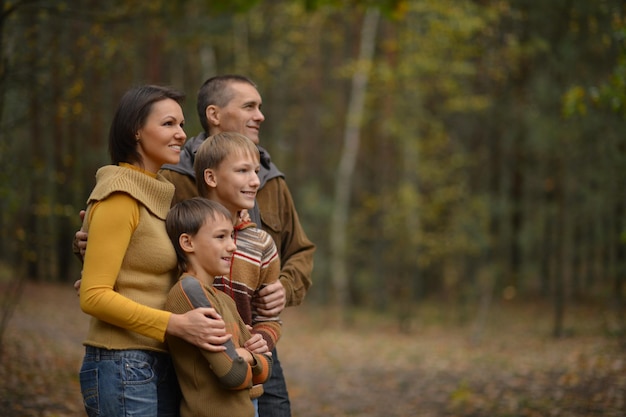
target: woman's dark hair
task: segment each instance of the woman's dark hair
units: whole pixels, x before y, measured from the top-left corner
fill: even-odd
[[[193,198],[181,201],[171,208],[166,217],[165,223],[167,233],[175,249],[177,257],[179,271],[184,274],[188,269],[188,261],[185,253],[180,246],[179,237],[184,233],[194,237],[208,218],[215,219],[223,217],[231,221],[231,213],[224,206],[217,202],[200,197],[193,197]]]
[[[112,164],[116,165],[122,162],[144,164],[138,151],[136,134],[144,125],[150,113],[154,103],[166,99],[171,99],[181,104],[185,97],[182,92],[167,87],[152,85],[145,85],[135,87],[127,91],[121,99],[112,121],[109,133],[109,151]]]
[[[251,80],[245,76],[234,74],[228,74],[212,77],[206,80],[198,91],[197,104],[197,112],[202,126],[206,134],[209,135],[209,125],[206,116],[206,108],[212,104],[221,108],[227,106],[234,96],[229,86],[234,83],[241,83],[248,84],[256,88],[256,84]]]

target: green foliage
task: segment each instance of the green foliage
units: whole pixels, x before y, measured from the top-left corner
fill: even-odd
[[[204,1],[208,7],[209,14],[212,14],[211,11],[226,13],[242,13],[247,11],[259,3],[259,0],[233,0],[226,2]]]
[[[618,57],[612,70],[599,84],[572,85],[563,98],[563,116],[568,117],[579,115],[583,116],[587,114],[587,108],[591,105],[606,109],[626,116],[626,21],[624,15],[624,9],[622,4],[622,9],[616,8],[611,11],[610,27],[612,33],[603,35],[602,40],[607,47],[618,53]]]
[[[264,99],[261,142],[286,176],[306,231],[318,245],[310,302],[329,300],[329,220],[352,76],[356,70],[360,32],[366,8],[379,7],[383,17],[379,26],[348,220],[350,290],[357,304],[410,312],[415,302],[431,294],[450,301],[475,300],[511,287],[519,297],[550,292],[556,275],[554,265],[564,265],[572,295],[606,293],[623,262],[614,244],[623,240],[624,139],[622,133],[626,85],[624,6],[619,0],[528,2],[524,0],[489,2],[443,0],[318,1],[248,1],[98,2],[74,0],[22,2],[3,23],[2,55],[7,66],[2,83],[0,146],[0,220],[3,261],[25,264],[28,275],[43,280],[73,281],[81,271],[69,248],[97,168],[107,162],[107,134],[111,113],[123,91],[137,82],[169,84],[188,92],[184,109],[188,137],[201,131],[195,108],[195,93],[203,80],[217,73],[243,73],[255,80]]]
[[[409,6],[410,1],[404,0],[319,0],[298,0],[297,3],[302,3],[305,9],[308,13],[312,13],[326,7],[331,7],[341,9],[349,9],[357,7],[365,8],[369,7],[378,8],[384,14],[390,17],[395,17],[400,18]]]

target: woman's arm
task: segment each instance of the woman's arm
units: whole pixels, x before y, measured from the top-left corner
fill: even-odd
[[[99,319],[163,342],[166,333],[179,337],[203,349],[215,352],[224,352],[223,344],[232,337],[226,332],[224,323],[214,309],[210,308],[197,309],[183,314],[173,314],[167,311],[151,308],[135,302],[114,291],[114,286],[133,232],[139,221],[139,209],[137,201],[124,193],[117,193],[93,206],[89,214],[89,250],[85,252],[85,262],[79,292],[83,311]]]
[[[163,342],[171,313],[142,305],[125,297],[114,290],[117,278],[132,235],[139,221],[139,209],[137,201],[125,193],[115,193],[106,199],[96,203],[89,211],[89,247],[85,254],[85,259],[80,290],[80,305],[84,312],[113,325],[127,329]]]

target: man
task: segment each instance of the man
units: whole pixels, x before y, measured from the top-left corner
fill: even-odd
[[[261,111],[262,99],[254,83],[248,78],[238,75],[224,75],[210,78],[203,84],[198,93],[197,109],[204,132],[187,141],[181,154],[180,162],[176,165],[164,165],[161,173],[175,185],[175,195],[172,204],[198,195],[193,167],[196,150],[207,137],[222,132],[231,131],[240,133],[251,139],[258,146],[261,156],[261,165],[259,175],[260,187],[257,193],[257,203],[250,213],[252,221],[272,236],[281,259],[281,272],[278,282],[263,289],[252,302],[262,315],[275,316],[286,306],[297,306],[302,302],[311,283],[311,276],[315,246],[307,237],[302,228],[289,190],[282,174],[271,161],[268,153],[259,144],[259,133],[261,124],[265,119]],[[271,379],[264,384],[265,394],[259,398],[259,417],[276,416],[290,416],[290,405],[284,378],[276,350],[272,351],[274,364]]]

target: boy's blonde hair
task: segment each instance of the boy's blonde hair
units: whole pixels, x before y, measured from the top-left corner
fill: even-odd
[[[260,154],[258,149],[254,143],[248,138],[240,133],[232,132],[221,132],[209,137],[201,144],[196,153],[194,164],[194,169],[198,194],[203,197],[208,197],[208,187],[204,180],[204,172],[208,169],[217,169],[222,162],[232,153],[236,152],[253,156],[258,161],[260,161]]]

